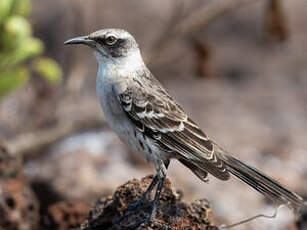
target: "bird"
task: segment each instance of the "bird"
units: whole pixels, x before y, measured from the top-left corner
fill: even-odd
[[[301,213],[306,207],[304,199],[259,170],[243,162],[233,155],[225,150],[207,136],[202,130],[190,117],[154,76],[144,63],[138,44],[133,36],[128,32],[122,29],[112,28],[107,28],[89,34],[85,36],[76,37],[65,41],[64,45],[83,44],[92,48],[99,65],[96,80],[96,86],[97,94],[107,122],[121,140],[154,165],[156,173],[142,198],[135,204],[128,207],[123,217],[127,216],[131,212],[138,210],[143,206],[156,185],[157,189],[153,198],[149,215],[141,223],[155,222],[156,213],[159,199],[167,173],[168,167],[172,159],[176,159],[189,169],[201,180],[206,182],[208,173],[223,181],[228,181],[232,174],[277,204],[284,204],[293,209],[295,213]]]

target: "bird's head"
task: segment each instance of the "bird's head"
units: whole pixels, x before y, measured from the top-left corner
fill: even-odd
[[[106,62],[119,63],[127,62],[129,60],[133,61],[133,59],[140,59],[142,60],[138,46],[138,45],[133,36],[126,31],[121,29],[103,29],[92,33],[86,36],[75,37],[64,42],[65,45],[72,44],[83,44],[87,45],[92,48],[96,51],[95,53],[99,63],[103,61],[106,65]],[[134,61],[140,61],[136,60]]]

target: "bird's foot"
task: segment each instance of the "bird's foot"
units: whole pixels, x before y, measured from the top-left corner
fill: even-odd
[[[150,216],[144,220],[140,222],[139,221],[138,227],[146,226],[147,225],[151,225],[155,227],[158,227],[159,229],[166,230],[173,230],[171,226],[163,224],[155,220],[155,218],[153,219],[150,218]]]
[[[128,225],[124,226],[129,229],[137,229],[141,227],[147,226],[158,227],[159,229],[166,230],[173,230],[173,228],[171,226],[163,224],[155,220],[155,218],[153,219],[149,216],[138,222],[133,224]]]
[[[149,202],[148,203],[145,199],[141,198],[140,200],[134,203],[129,204],[123,215],[127,214],[128,216],[131,213],[137,212],[138,211],[148,204]]]
[[[152,190],[159,180],[159,178],[157,174],[153,179],[151,183],[146,191],[140,199],[139,201],[128,205],[127,209],[124,211],[123,215],[116,219],[114,223],[118,223],[122,220],[128,216],[137,212],[141,209],[148,204],[152,205],[151,206],[152,211],[153,210],[155,209],[154,205],[156,205],[152,202],[147,202],[147,199]]]
[[[148,205],[150,208],[149,214],[147,218],[142,217],[142,220],[132,226],[131,225],[125,227],[131,228],[135,228],[145,224],[145,225],[150,223],[161,228],[162,229],[168,230],[172,230],[171,226],[164,225],[156,221],[155,220],[157,209],[159,199],[162,189],[164,183],[165,177],[159,177],[158,175],[154,177],[152,182],[141,199],[136,203],[128,205],[128,207],[122,216],[116,219],[114,222],[118,224],[120,222],[125,218],[133,213],[135,213],[141,209],[142,208]],[[155,196],[153,200],[147,203],[147,199],[150,193],[155,185],[158,181],[160,181],[159,182]]]
[[[172,230],[172,227],[168,225],[163,224],[157,221],[156,220],[157,204],[158,203],[154,200],[150,202],[150,205],[151,207],[149,215],[141,221],[140,220],[137,224],[137,227],[145,226],[147,225],[151,225],[155,227],[159,227],[160,229],[167,230]]]
[[[117,224],[127,217],[133,214],[134,214],[139,211],[150,203],[152,202],[147,202],[145,198],[143,196],[140,200],[134,203],[129,204],[126,209],[121,216],[116,219],[115,222]]]
[[[156,217],[156,212],[157,204],[154,200],[149,202],[145,202],[147,201],[141,198],[138,202],[130,204],[122,216],[119,217],[116,221],[117,224],[130,215],[135,213],[141,210],[143,207],[150,206],[150,211],[148,216],[146,218],[143,211],[141,212],[142,216],[142,220],[136,223],[124,226],[130,229],[136,229],[136,228],[148,225],[152,225],[153,226],[158,227],[163,230],[172,230],[172,227],[168,225],[163,224],[157,221],[156,220],[155,215]]]
[[[120,222],[127,217],[137,212],[142,209],[142,208],[148,204],[149,203],[145,201],[145,200],[141,198],[138,202],[133,203],[129,204],[127,208],[122,215],[115,220],[115,223],[119,223]]]

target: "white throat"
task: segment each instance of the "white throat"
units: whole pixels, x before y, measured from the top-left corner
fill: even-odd
[[[99,64],[99,70],[98,72],[99,76],[104,77],[111,77],[110,74],[114,76],[127,76],[135,72],[144,68],[146,68],[139,50],[134,50],[136,51],[130,52],[127,56],[121,57],[114,57],[112,58],[103,56],[102,54],[96,51],[95,50],[95,55],[97,60]]]

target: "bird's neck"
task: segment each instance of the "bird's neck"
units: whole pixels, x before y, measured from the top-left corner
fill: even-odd
[[[125,76],[130,75],[136,72],[145,68],[146,68],[141,55],[139,51],[137,51],[123,57],[111,58],[107,58],[103,56],[97,52],[95,54],[97,60],[99,64],[99,74],[100,76],[109,77],[113,77],[115,76],[113,75],[121,76]]]

